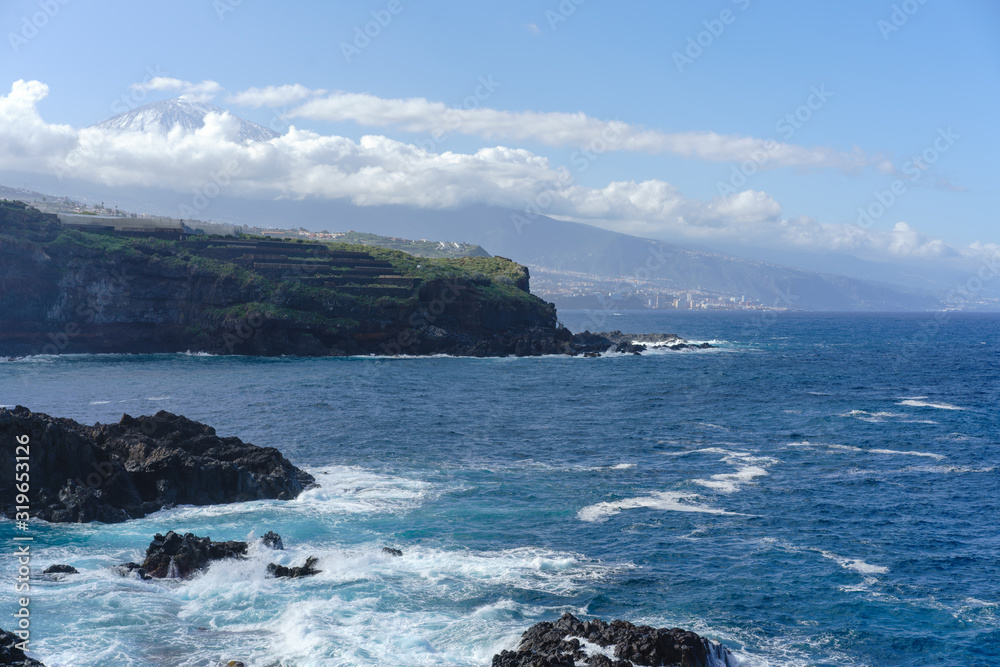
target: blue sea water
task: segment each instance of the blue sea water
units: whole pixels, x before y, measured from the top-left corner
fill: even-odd
[[[583,358],[483,359],[429,358],[268,359],[187,355],[37,357],[0,363],[0,402],[92,423],[166,410],[209,423],[222,434],[278,448],[322,483],[295,501],[173,508],[123,525],[34,525],[36,569],[55,563],[72,563],[82,574],[57,581],[33,579],[33,653],[49,666],[213,665],[235,658],[255,666],[360,665],[488,665],[494,652],[515,646],[525,628],[564,613],[688,628],[729,645],[746,665],[1000,665],[1000,410],[1000,317],[987,315],[781,314],[664,312],[609,314],[568,313],[562,319],[572,329],[672,332],[717,344],[716,349]],[[240,540],[276,530],[287,548],[276,555],[254,546],[247,562],[220,562],[194,581],[141,582],[113,576],[107,566],[140,558],[153,533],[171,529]],[[320,576],[296,580],[266,579],[266,563],[300,564],[311,554],[319,557]],[[13,582],[16,562],[0,557],[0,580]],[[401,559],[382,554],[383,545],[402,549]],[[4,543],[10,545],[13,525],[2,520]]]

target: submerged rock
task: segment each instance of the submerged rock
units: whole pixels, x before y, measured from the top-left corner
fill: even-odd
[[[156,534],[147,549],[146,556],[141,568],[154,578],[186,578],[209,565],[212,561],[230,558],[242,558],[247,554],[248,543],[239,541],[214,542],[208,537],[198,537],[190,533],[182,536],[170,530],[166,535]]]
[[[15,667],[45,667],[43,663],[26,656],[23,650],[17,647],[23,640],[13,633],[0,629],[0,665]]]
[[[692,632],[679,629],[656,629],[649,626],[636,626],[625,621],[617,620],[607,623],[600,620],[582,621],[567,613],[554,623],[546,622],[538,623],[523,634],[521,642],[516,651],[504,651],[493,657],[492,667],[576,667],[585,665],[592,667],[739,667],[739,662],[727,649]]]
[[[175,504],[210,505],[265,499],[291,499],[315,483],[312,477],[292,464],[276,449],[248,444],[235,437],[220,438],[210,426],[163,411],[153,416],[136,418],[124,414],[118,424],[85,426],[71,420],[56,418],[19,406],[13,410],[0,408],[0,441],[13,442],[15,436],[29,435],[31,478],[30,504],[33,516],[50,522],[123,522]],[[14,517],[14,457],[0,457],[0,496],[5,504],[2,511],[9,517]]]
[[[134,577],[143,580],[150,580],[152,578],[141,565],[133,562],[129,562],[117,566],[111,567],[112,571],[124,577]]]
[[[315,564],[319,561],[317,557],[309,557],[305,562],[304,566],[288,567],[272,563],[267,566],[267,572],[272,576],[278,578],[296,578],[315,575],[322,571],[315,568]]]

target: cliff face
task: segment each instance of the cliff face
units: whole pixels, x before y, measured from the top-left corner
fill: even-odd
[[[193,351],[261,355],[435,354],[480,355],[575,353],[571,334],[557,327],[555,308],[528,294],[528,270],[504,258],[467,258],[459,260],[427,260],[391,250],[272,241],[263,239],[155,238],[65,229],[55,218],[15,202],[0,202],[0,355],[117,352],[139,353]]]

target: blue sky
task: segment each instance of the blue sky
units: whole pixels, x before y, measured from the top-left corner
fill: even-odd
[[[247,0],[156,1],[8,0],[0,9],[5,39],[0,47],[3,95],[18,79],[46,84],[48,94],[27,94],[49,133],[71,142],[55,125],[79,129],[112,116],[117,109],[184,93],[196,94],[264,126],[283,112],[294,127],[358,143],[365,134],[475,157],[463,165],[500,161],[479,181],[452,176],[439,187],[463,191],[459,199],[428,197],[437,158],[426,158],[420,175],[399,176],[400,191],[413,188],[413,205],[442,206],[479,200],[515,208],[539,192],[480,183],[516,177],[531,180],[536,158],[572,174],[549,214],[670,240],[783,245],[816,251],[827,245],[859,254],[930,257],[965,252],[970,243],[997,243],[998,194],[994,162],[1000,135],[995,125],[1000,79],[1000,5],[986,0],[848,0],[836,3],[736,1],[607,3],[594,0],[471,3],[389,0],[344,3]],[[633,146],[601,152],[579,169],[579,150],[605,121],[620,121],[636,137]],[[442,141],[427,142],[445,107],[462,110],[483,79],[499,84],[475,104],[494,112],[467,118]],[[356,187],[297,189],[291,196],[352,197],[358,203],[380,203],[374,186],[352,175]],[[4,168],[44,171],[43,161],[16,158],[26,148],[10,139]],[[876,192],[891,191],[895,181],[899,193],[882,214],[859,227],[859,207],[878,213]],[[732,178],[754,151],[774,140],[782,146],[764,154],[745,182]],[[927,151],[934,159],[915,181],[904,170],[909,157]],[[575,133],[553,140],[567,113],[586,116]],[[147,90],[133,88],[152,77],[181,82]],[[342,164],[327,171],[310,162],[317,181],[326,173],[342,175]],[[182,191],[191,184],[165,177],[161,181]],[[651,183],[647,188],[609,187],[622,182]],[[520,153],[479,154],[498,145]],[[779,125],[785,116],[797,112],[804,121]],[[352,147],[367,161],[375,147]],[[371,42],[353,41],[368,25]],[[275,107],[261,106],[269,86]],[[505,171],[511,159],[519,164],[517,174]]]

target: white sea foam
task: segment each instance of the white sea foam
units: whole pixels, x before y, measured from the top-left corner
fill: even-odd
[[[487,664],[494,653],[515,643],[527,619],[562,611],[586,613],[582,608],[553,609],[496,598],[491,592],[516,589],[533,591],[550,596],[574,596],[597,590],[597,583],[612,573],[633,568],[632,564],[608,565],[576,554],[540,548],[524,548],[495,551],[450,550],[403,544],[404,556],[394,558],[383,555],[377,543],[350,548],[286,544],[286,552],[276,552],[257,547],[247,560],[217,562],[202,577],[182,584],[175,594],[183,606],[179,616],[190,625],[207,625],[245,638],[262,638],[253,663],[274,664],[285,659],[300,665],[337,664],[403,666],[454,664]],[[264,576],[267,561],[299,565],[307,555],[318,555],[320,574],[306,579],[278,581]],[[412,607],[411,600],[471,600],[489,597],[491,602],[460,611],[447,611],[439,604]],[[259,614],[254,609],[263,601],[278,609],[277,616]],[[249,647],[244,644],[239,657],[244,658]]]
[[[871,564],[859,559],[846,558],[827,551],[818,552],[825,558],[833,560],[843,568],[865,575],[884,574],[890,570],[886,567]]]
[[[734,473],[720,474],[712,475],[710,479],[696,479],[692,481],[698,484],[725,493],[733,493],[739,490],[744,485],[750,483],[754,479],[758,477],[767,476],[768,472],[763,468],[756,466],[744,466]]]
[[[357,467],[347,466],[332,466],[311,471],[319,486],[304,492],[288,504],[306,506],[310,512],[333,513],[364,513],[375,512],[396,513],[414,508],[429,500],[440,496],[444,489],[424,481],[374,473]]]
[[[698,422],[697,425],[702,426],[707,428],[711,428],[721,430],[729,431],[730,429],[724,426],[719,425],[707,422]]]
[[[549,466],[545,464],[540,464],[544,467],[548,467],[565,472],[577,473],[584,472],[619,471],[634,469],[638,465],[634,463],[620,463],[616,464],[599,466],[571,466],[567,467]],[[519,470],[523,466],[518,466]]]
[[[854,410],[840,415],[842,417],[847,417],[854,418],[869,423],[882,423],[886,421],[896,421],[904,423],[912,423],[935,424],[938,422],[927,419],[911,419],[909,414],[883,411],[874,412],[870,412],[862,410]]]
[[[925,473],[948,474],[988,473],[994,472],[995,467],[984,467],[978,468],[958,466],[914,466],[905,468],[899,472],[918,472]]]
[[[72,356],[70,355],[30,355],[32,356],[16,357],[7,357],[3,359],[5,362],[14,363],[53,363],[58,360],[62,356]]]
[[[939,403],[931,402],[924,400],[928,397],[919,397],[901,400],[897,405],[913,407],[924,407],[947,410],[958,411],[965,410],[965,408],[945,403]]]
[[[693,346],[707,343],[713,346],[709,348],[688,347],[676,350],[670,348],[669,346],[683,341],[677,341],[673,343],[644,343],[648,348],[640,354],[644,356],[672,356],[680,354],[699,354],[729,352],[735,351],[732,348],[727,346],[728,341],[696,341],[690,340],[685,343]],[[605,357],[634,356],[632,353],[620,353],[616,352],[612,349],[604,354]]]
[[[664,456],[685,456],[690,454],[705,453],[712,453],[728,455],[733,451],[717,447],[708,447],[704,448],[675,452],[664,452]]]
[[[88,403],[91,405],[101,405],[110,404],[114,401],[106,400],[108,401],[92,401]]]
[[[271,513],[292,518],[305,514],[312,516],[368,514],[394,514],[406,512],[440,496],[448,489],[424,481],[380,474],[351,466],[332,466],[323,468],[308,468],[319,486],[305,491],[291,501],[261,500],[211,506],[181,506],[161,511],[154,515],[157,521],[198,522],[208,519],[231,518],[256,514],[265,508]]]
[[[807,441],[800,442],[787,443],[786,447],[808,447],[825,448],[829,452],[851,452],[889,455],[912,456],[931,458],[937,460],[948,458],[944,455],[929,452],[906,451],[878,448],[865,449],[860,447],[846,445],[815,443]]]
[[[775,548],[795,554],[816,553],[827,559],[832,560],[843,568],[868,577],[889,572],[889,568],[882,566],[870,564],[861,559],[845,557],[829,551],[814,547],[799,546],[783,540],[774,538],[757,538],[756,542],[769,549]],[[877,580],[873,580],[867,584],[877,583]]]
[[[769,475],[765,467],[779,462],[777,459],[756,455],[750,452],[730,450],[722,448],[712,447],[682,452],[672,452],[665,454],[671,456],[679,456],[698,453],[708,453],[724,455],[719,461],[737,467],[736,472],[716,474],[707,479],[693,479],[692,482],[723,493],[734,493],[744,486],[751,483],[756,478]]]
[[[605,656],[613,661],[616,659],[615,656],[616,645],[611,645],[604,647],[580,637],[576,637],[572,635],[568,635],[563,641],[576,638],[580,645],[581,649],[588,658],[599,656]]]
[[[931,458],[937,460],[942,460],[946,458],[946,456],[936,453],[913,451],[903,451],[887,449],[870,449],[868,450],[861,450],[877,454],[913,456]]]
[[[690,512],[723,515],[739,516],[743,515],[716,508],[684,501],[691,501],[699,497],[697,494],[674,492],[656,492],[646,496],[599,503],[585,507],[578,512],[578,519],[589,522],[601,522],[625,510],[643,508],[665,511]]]

